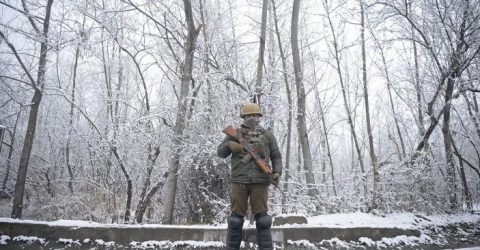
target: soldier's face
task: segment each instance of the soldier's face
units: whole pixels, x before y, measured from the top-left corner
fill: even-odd
[[[256,114],[247,114],[249,115],[244,115],[244,117],[243,117],[245,122],[257,122],[258,124],[260,116]]]

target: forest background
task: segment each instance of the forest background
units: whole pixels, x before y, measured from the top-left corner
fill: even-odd
[[[240,125],[239,106],[258,99],[263,111],[262,125],[276,135],[283,154],[284,172],[280,186],[285,196],[272,188],[269,203],[272,214],[302,213],[308,215],[356,211],[373,212],[451,212],[474,209],[480,198],[480,121],[478,100],[480,69],[480,2],[476,0],[395,0],[385,1],[351,0],[332,1],[324,0],[252,0],[144,1],[122,0],[1,0],[0,5],[0,138],[1,216],[47,220],[78,219],[110,223],[222,223],[229,212],[229,161],[216,157],[216,148],[224,136],[221,131],[228,124]]]

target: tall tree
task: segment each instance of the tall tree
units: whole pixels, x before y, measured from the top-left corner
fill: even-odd
[[[362,68],[362,72],[363,88],[364,96],[365,114],[366,124],[369,146],[369,153],[372,165],[373,173],[373,192],[372,199],[371,208],[376,209],[378,205],[378,185],[379,181],[378,164],[377,156],[376,156],[374,148],[372,130],[370,117],[369,95],[368,91],[367,70],[365,42],[365,11],[364,2],[360,0],[361,28],[361,46]]]
[[[286,93],[287,97],[288,111],[286,143],[285,169],[285,176],[284,187],[285,193],[288,193],[289,186],[290,172],[291,145],[292,131],[293,109],[293,105],[292,96],[289,78],[287,70],[287,60],[282,43],[280,32],[278,25],[277,8],[274,0],[270,0],[272,1],[272,6],[275,30],[275,33],[277,38],[278,46],[282,64],[282,74],[285,85]],[[282,198],[282,213],[287,213],[287,208],[286,203],[288,198],[284,195]]]
[[[69,190],[72,195],[74,194],[73,181],[74,179],[73,168],[70,157],[71,141],[72,132],[73,128],[74,116],[74,110],[75,106],[74,106],[76,94],[77,75],[79,56],[80,58],[80,50],[81,42],[79,41],[75,50],[75,54],[73,70],[72,82],[71,99],[72,103],[70,105],[70,110],[68,128],[68,134],[66,140],[67,140],[65,148],[65,156],[66,164],[69,175],[69,179],[68,186]],[[82,39],[80,36],[80,40]],[[85,17],[84,22],[85,24]]]
[[[183,142],[183,135],[187,113],[188,99],[192,75],[193,63],[196,40],[202,26],[195,27],[191,4],[190,0],[184,0],[184,9],[187,26],[187,36],[184,45],[184,59],[182,69],[180,94],[178,99],[177,112],[176,116],[172,142],[171,156],[169,166],[169,170],[167,180],[165,206],[163,222],[167,224],[173,224],[173,219],[174,209],[177,186],[177,175],[180,164],[180,153]]]
[[[292,52],[296,86],[297,88],[297,102],[298,100],[297,126],[299,138],[302,150],[303,164],[305,172],[309,195],[312,200],[316,200],[318,193],[315,183],[315,179],[313,169],[312,159],[308,137],[308,132],[306,122],[306,96],[303,78],[300,56],[298,38],[298,28],[299,18],[300,0],[294,0],[293,6],[291,28],[291,36]]]
[[[30,110],[25,138],[16,180],[13,204],[11,218],[21,218],[23,209],[23,201],[25,190],[25,186],[29,162],[35,136],[38,112],[43,95],[43,91],[45,86],[45,80],[48,46],[48,36],[50,21],[51,11],[53,0],[48,0],[46,5],[45,16],[43,20],[43,29],[41,30],[37,27],[37,23],[29,13],[28,5],[27,7],[25,0],[22,0],[23,12],[25,14],[36,33],[36,36],[40,37],[40,51],[38,65],[37,79],[35,80],[21,58],[15,47],[0,30],[0,36],[8,45],[27,76],[29,79],[29,84],[34,90],[34,94],[31,101]]]

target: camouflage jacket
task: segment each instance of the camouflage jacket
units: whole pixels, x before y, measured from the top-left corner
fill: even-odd
[[[228,146],[229,141],[235,139],[228,136],[227,135],[217,149],[217,155],[222,158],[226,158],[231,155],[231,182],[236,183],[268,183],[268,178],[256,165],[253,159],[251,159],[245,164],[242,160],[247,156],[247,152],[236,153],[232,153]],[[267,164],[272,167],[273,172],[281,174],[282,172],[282,163],[281,154],[275,136],[270,132],[260,127],[257,131],[259,135],[259,141],[254,141],[256,148],[262,148],[257,155],[264,159]],[[249,142],[251,138],[246,138],[244,128],[237,129],[237,134],[238,134]]]

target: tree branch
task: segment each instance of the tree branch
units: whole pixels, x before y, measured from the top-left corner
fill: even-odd
[[[480,89],[468,88],[466,89],[472,92],[476,92],[479,93],[480,91]]]
[[[40,31],[35,23],[35,22],[32,17],[32,16],[29,12],[28,8],[27,8],[25,0],[22,0],[22,6],[24,10],[24,13],[27,17],[33,28],[36,32],[37,34],[41,36],[43,35]]]
[[[12,9],[18,12],[27,16],[29,16],[39,20],[44,20],[43,18],[38,16],[32,15],[31,14],[26,12],[11,5],[2,1],[3,2],[0,2],[1,5],[7,6],[7,7]]]
[[[32,84],[28,82],[23,80],[19,79],[9,76],[4,75],[0,75],[0,78],[4,78],[20,82],[21,83],[23,83],[33,88],[35,87],[31,85]]]
[[[479,177],[480,179],[480,170],[475,167],[468,161],[464,158],[463,158],[455,144],[454,140],[452,135],[450,135],[451,140],[454,151],[453,153],[461,160],[471,167],[477,174]]]
[[[0,37],[5,41],[12,51],[20,64],[25,73],[28,77],[31,83],[31,85],[29,85],[35,89],[35,90],[40,91],[42,91],[37,87],[37,83],[36,82],[23,62],[18,53],[14,45],[8,41],[7,37],[4,35],[2,31],[0,31]]]
[[[227,77],[223,80],[228,81],[239,87],[246,92],[249,92],[247,88],[238,82],[237,80],[230,76],[225,76]]]

